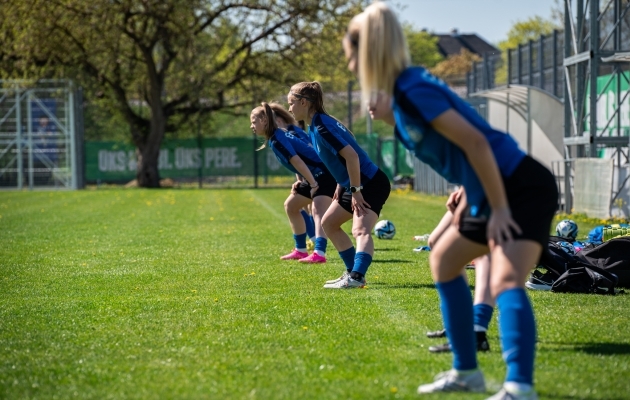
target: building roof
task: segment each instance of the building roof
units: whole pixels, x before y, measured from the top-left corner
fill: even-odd
[[[438,37],[438,48],[442,56],[446,57],[450,55],[459,54],[463,48],[464,48],[471,52],[481,56],[485,53],[492,53],[499,52],[499,49],[490,44],[476,34],[460,34],[455,28],[450,34],[434,34],[433,36]]]

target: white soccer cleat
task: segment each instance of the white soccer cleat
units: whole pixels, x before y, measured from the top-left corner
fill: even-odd
[[[341,276],[335,279],[326,281],[325,284],[333,284],[338,282],[349,277],[350,273],[346,270]]]
[[[508,392],[504,387],[499,392],[485,400],[538,400],[538,396],[534,390],[530,390],[529,392],[525,393],[519,393],[517,394]]]
[[[334,283],[326,284],[322,287],[329,289],[346,289],[361,288],[365,287],[366,283],[365,277],[360,280],[361,281],[352,279],[348,273],[346,278],[340,280]]]
[[[482,372],[479,370],[469,374],[462,375],[457,371],[451,368],[451,370],[443,372],[437,375],[433,383],[419,386],[417,390],[418,394],[426,394],[444,392],[477,392],[475,393],[485,392],[486,388],[484,378]]]

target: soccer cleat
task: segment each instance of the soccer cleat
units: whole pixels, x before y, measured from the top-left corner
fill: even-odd
[[[345,278],[340,280],[334,283],[326,284],[322,287],[330,289],[344,289],[361,288],[365,287],[366,283],[365,277],[360,280],[360,281],[352,279],[349,275]]]
[[[299,260],[308,256],[308,253],[304,252],[301,252],[296,249],[295,248],[292,252],[280,258],[282,260]]]
[[[441,353],[450,352],[452,351],[451,344],[447,342],[443,344],[435,346],[429,346],[428,350],[433,353]]]
[[[307,257],[300,259],[299,262],[304,263],[326,263],[326,258],[321,256],[316,253],[313,253]]]
[[[445,329],[441,329],[443,330],[431,331],[427,332],[426,335],[429,338],[441,338],[446,337],[446,331]]]
[[[477,351],[489,351],[490,349],[488,339],[487,341],[487,336],[486,332],[480,331],[482,332],[475,332],[476,336]]]
[[[425,394],[445,392],[474,392],[478,393],[483,392],[486,390],[484,378],[480,370],[464,375],[453,369],[436,375],[434,383],[419,386],[417,390],[417,394]]]
[[[529,392],[525,393],[521,393],[517,394],[508,392],[504,386],[499,392],[485,400],[538,400],[538,396],[534,390],[530,390]]]
[[[344,271],[344,273],[338,278],[331,280],[326,281],[325,285],[326,284],[333,284],[338,282],[349,277],[350,273],[348,271]]]
[[[486,332],[475,332],[476,336],[476,347],[477,351],[481,351],[485,352],[490,350],[489,343],[487,337]],[[450,343],[443,343],[445,344],[434,346],[430,346],[429,349],[430,352],[435,353],[451,352],[452,350]]]
[[[529,280],[525,283],[525,287],[532,290],[550,291],[552,286],[554,282],[553,275],[551,272],[543,273],[535,269],[531,274]]]

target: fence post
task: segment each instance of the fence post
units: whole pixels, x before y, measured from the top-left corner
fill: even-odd
[[[201,111],[198,115],[197,128],[197,143],[200,154],[198,172],[198,188],[201,189],[203,185],[202,181],[203,177],[203,162],[204,158],[202,145],[201,126]]]
[[[509,89],[509,87],[511,83],[511,79],[512,61],[512,49],[508,49],[507,52],[507,74],[506,85]]]
[[[552,92],[554,96],[558,97],[558,87],[557,89],[558,83],[557,63],[558,47],[558,31],[557,29],[553,31],[553,46],[552,55],[553,59],[552,63],[553,69],[552,77],[553,83],[553,88]]]
[[[471,75],[472,73],[472,83],[471,81],[472,87],[472,92],[476,92],[477,90],[477,83],[476,64],[478,64],[474,61],[473,60],[472,66],[472,70]]]
[[[258,152],[256,151],[257,147],[257,140],[256,135],[254,132],[252,137],[253,143],[253,151],[254,169],[253,174],[254,172],[254,188],[258,188]]]
[[[352,126],[352,95],[353,81],[348,81],[347,87],[348,95],[348,128],[351,132],[353,131]]]
[[[15,87],[16,93],[15,92],[16,115],[17,146],[18,184],[18,189],[22,189],[23,185],[23,152],[22,139],[21,108],[20,91],[18,86],[16,83]]]
[[[529,82],[527,83],[531,86],[534,86],[533,81],[533,41],[530,39],[528,42],[528,78]]]
[[[522,44],[519,43],[517,50],[517,77],[517,82],[518,84],[522,84]]]
[[[543,90],[545,90],[544,63],[544,39],[545,39],[544,35],[541,35],[539,39],[538,58],[539,81],[539,87]]]

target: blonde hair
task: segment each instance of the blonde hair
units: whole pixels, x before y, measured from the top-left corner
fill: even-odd
[[[378,1],[369,6],[360,14],[354,17],[348,28],[347,38],[357,55],[358,66],[357,70],[362,92],[362,99],[367,105],[379,91],[392,96],[396,79],[411,63],[408,48],[402,27],[393,11],[384,2]]]
[[[268,104],[277,118],[278,117],[284,121],[288,125],[298,125],[298,123],[290,112],[287,111],[281,104],[274,102]]]
[[[253,115],[257,118],[260,118],[264,116],[267,120],[267,125],[264,133],[267,141],[274,135],[277,125],[275,119],[275,115],[270,105],[266,102],[262,102],[261,105],[253,109],[251,113]],[[261,150],[266,147],[266,140],[256,151]]]

